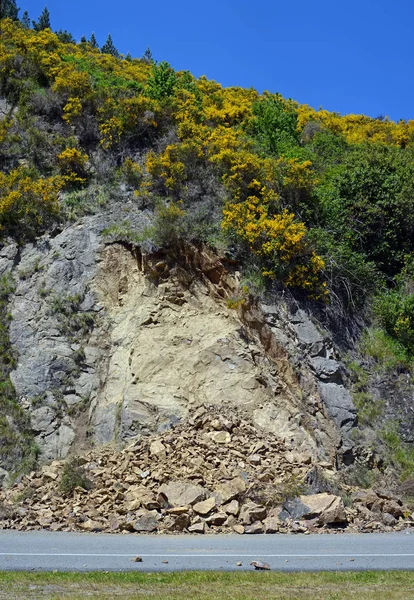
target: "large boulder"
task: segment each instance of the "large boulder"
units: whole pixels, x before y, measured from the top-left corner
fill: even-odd
[[[234,499],[235,499],[246,491],[246,483],[240,476],[219,485],[216,490],[216,493],[220,501],[224,504]]]
[[[292,519],[297,520],[301,519],[310,520],[316,520],[318,524],[323,525],[346,522],[346,517],[344,504],[342,498],[333,494],[323,493],[306,496],[301,496],[293,500],[289,500],[283,505],[283,509],[279,515],[280,520]]]
[[[161,499],[165,498],[168,503],[173,506],[191,506],[202,501],[206,498],[206,490],[200,486],[186,482],[178,481],[174,481],[167,484],[163,484],[159,489],[159,496]]]

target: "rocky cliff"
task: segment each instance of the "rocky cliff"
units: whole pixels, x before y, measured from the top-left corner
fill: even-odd
[[[160,485],[198,480],[204,490],[198,500],[217,498],[204,517],[190,509],[180,530],[223,530],[251,526],[256,520],[227,512],[214,489],[237,477],[245,478],[245,487],[234,496],[240,507],[256,505],[262,482],[279,481],[278,507],[267,505],[256,531],[289,531],[298,507],[289,504],[291,481],[300,482],[292,497],[303,490],[356,495],[359,490],[341,481],[341,473],[362,456],[354,441],[357,412],[350,393],[348,374],[330,334],[302,307],[281,293],[261,302],[241,291],[237,264],[206,247],[184,244],[174,251],[149,251],[128,242],[110,241],[102,234],[104,227],[119,221],[119,207],[86,217],[21,248],[11,242],[0,251],[0,273],[12,277],[16,287],[9,297],[10,341],[19,358],[10,374],[20,406],[29,418],[43,470],[22,480],[4,496],[4,526],[30,527],[61,523],[60,528],[89,527],[108,530],[130,529],[130,494],[126,488],[121,492],[129,505],[123,510],[113,498],[104,515],[89,505],[101,500],[103,482],[97,481],[94,464],[104,466],[111,455],[113,468],[104,478],[125,475],[136,487],[143,479],[136,469],[149,474],[160,456],[148,449],[147,461],[117,472],[124,447],[142,448],[161,437],[170,449],[163,452],[162,476],[150,476],[139,491],[153,500],[139,503],[145,522],[156,523],[155,529],[176,531],[174,505],[159,501]],[[47,481],[59,483],[65,457],[84,455],[96,489],[93,497],[83,496],[84,508],[73,521],[73,500],[58,519],[51,508],[60,491],[49,490]],[[170,450],[197,427],[194,415],[206,415],[201,438],[190,442],[200,449],[194,474],[185,467],[185,451],[178,464]],[[338,521],[360,527],[373,516],[368,508],[345,511],[340,503]],[[218,460],[209,477],[199,477],[198,462],[205,449]],[[393,526],[406,512],[399,507],[386,522],[377,517],[378,528]],[[129,215],[137,229],[146,225],[147,215],[131,207]],[[220,465],[220,453],[233,453],[240,463]],[[16,492],[30,508],[15,512]],[[230,415],[228,423],[211,424],[214,415]],[[232,415],[249,425],[242,437]],[[4,485],[12,476],[3,470]],[[279,464],[275,472],[262,467]],[[329,524],[318,516],[320,527]],[[30,491],[35,486],[42,498]],[[113,480],[114,494],[120,490]],[[128,513],[127,524],[120,516]]]
[[[341,367],[336,359],[334,347],[327,333],[319,330],[303,310],[289,307],[281,298],[276,304],[256,305],[243,302],[239,310],[227,308],[226,300],[238,289],[238,275],[234,268],[205,248],[185,247],[178,258],[162,254],[145,254],[139,248],[118,243],[106,244],[100,233],[114,214],[84,217],[80,222],[19,249],[12,244],[3,250],[1,271],[12,273],[17,286],[10,302],[10,339],[18,354],[18,364],[10,375],[22,407],[30,413],[31,424],[41,451],[41,462],[63,458],[73,449],[86,448],[92,444],[123,443],[135,437],[161,431],[186,418],[189,410],[203,404],[241,407],[252,416],[257,426],[274,433],[293,448],[310,453],[314,458],[334,461],[337,454],[351,452],[349,433],[357,416],[349,394],[343,385]]]

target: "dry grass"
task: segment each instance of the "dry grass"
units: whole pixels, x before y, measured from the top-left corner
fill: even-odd
[[[122,599],[181,600],[187,599],[202,600],[337,600],[406,600],[414,598],[414,572],[299,573],[221,573],[213,572],[153,573],[48,573],[4,572],[0,574],[0,600],[18,599],[81,600],[88,598],[98,598],[102,600]]]

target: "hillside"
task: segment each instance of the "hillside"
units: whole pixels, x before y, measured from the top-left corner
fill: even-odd
[[[74,516],[72,500],[65,500],[71,528],[95,521],[93,528],[111,530],[110,517],[95,513],[94,498],[101,499],[106,474],[113,479],[108,505],[119,529],[119,515],[129,514],[131,502],[166,522],[180,516],[162,495],[162,486],[189,479],[205,489],[197,500],[208,502],[215,495],[214,511],[221,506],[219,490],[226,482],[243,479],[245,486],[226,500],[239,502],[244,515],[250,504],[265,506],[260,516],[239,517],[239,513],[186,513],[181,529],[250,526],[283,513],[298,496],[327,493],[339,503],[331,522],[321,517],[316,527],[345,522],[355,529],[372,520],[376,529],[399,526],[412,510],[414,493],[414,421],[412,376],[414,344],[414,123],[316,110],[274,93],[220,86],[217,82],[176,71],[166,62],[155,62],[148,52],[141,58],[124,57],[110,44],[100,50],[93,39],[76,43],[67,32],[55,33],[37,23],[34,29],[12,16],[1,20],[0,73],[0,476],[6,489],[0,502],[2,526],[51,526],[58,493],[87,507]],[[173,451],[182,434],[194,448],[193,469],[187,469]],[[143,457],[121,463],[136,496],[120,486],[117,467],[131,446]],[[200,460],[208,447],[212,479],[205,474]],[[50,489],[71,472],[73,487]],[[161,457],[148,448],[162,439]],[[118,492],[126,507],[115,515]],[[38,510],[47,512],[44,523],[34,519]],[[89,496],[80,489],[95,485]]]

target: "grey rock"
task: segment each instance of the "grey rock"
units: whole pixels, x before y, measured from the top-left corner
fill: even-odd
[[[258,521],[254,523],[245,527],[244,533],[247,534],[263,534],[265,531],[264,524],[259,521]]]
[[[354,405],[350,394],[345,387],[334,383],[320,383],[319,385],[321,397],[327,408],[328,413],[338,427],[348,432],[353,428],[356,423],[357,417],[357,411]]]
[[[267,514],[266,508],[260,505],[251,502],[244,505],[241,509],[239,518],[242,524],[246,525],[250,525],[257,521],[260,521],[266,518]]]
[[[31,424],[34,431],[38,433],[42,432],[46,435],[52,432],[56,428],[55,417],[56,415],[54,410],[47,406],[43,406],[37,409],[36,409],[31,412]]]
[[[342,380],[340,369],[340,365],[337,361],[330,359],[322,357],[314,357],[309,360],[309,363],[317,378],[324,382],[337,383],[341,384]]]
[[[158,522],[157,518],[154,514],[150,513],[145,514],[141,516],[134,522],[133,527],[134,530],[139,533],[144,532],[151,532],[155,531],[158,527]]]
[[[398,520],[392,515],[389,513],[384,513],[382,516],[382,520],[384,524],[385,525],[389,526],[393,526],[397,524]]]
[[[278,518],[283,521],[290,519],[295,520],[302,519],[311,520],[316,519],[319,524],[327,524],[347,521],[344,506],[342,499],[336,495],[323,493],[306,496],[301,496],[292,500],[285,502],[283,506],[283,510],[279,513]]]
[[[0,249],[0,277],[11,272],[18,254],[18,247],[16,243],[10,240],[7,244]]]
[[[305,346],[314,346],[317,344],[323,344],[323,338],[313,323],[309,319],[305,322],[295,323],[294,322],[293,327],[297,336],[299,343]]]

